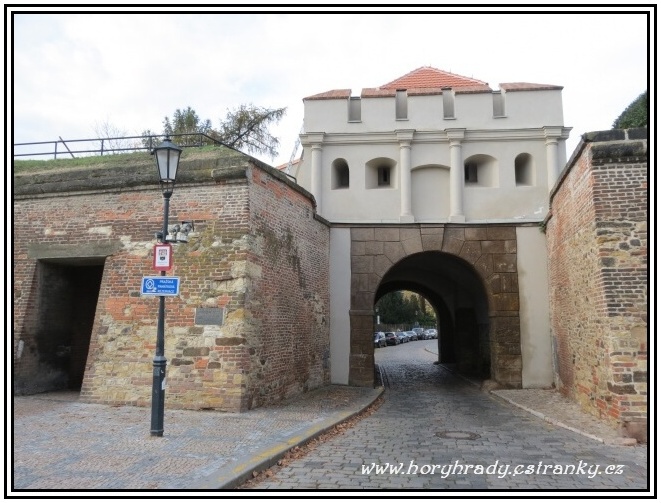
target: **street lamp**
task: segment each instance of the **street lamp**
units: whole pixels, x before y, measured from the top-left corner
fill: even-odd
[[[151,436],[163,437],[163,432],[165,392],[165,383],[166,359],[164,355],[165,298],[164,296],[160,296],[158,317],[156,350],[153,362],[153,376],[151,422]],[[180,156],[182,149],[170,141],[170,136],[166,136],[163,142],[153,150],[152,155],[155,155],[159,179],[164,201],[163,229],[161,238],[163,243],[167,243],[168,228],[169,201],[173,192]],[[160,275],[165,276],[166,272],[162,270]]]

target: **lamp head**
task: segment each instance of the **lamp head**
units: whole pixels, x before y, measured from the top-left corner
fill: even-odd
[[[152,155],[156,156],[157,169],[160,183],[163,194],[168,196],[172,194],[177,174],[178,166],[182,149],[172,142],[167,134],[163,142],[153,149]]]

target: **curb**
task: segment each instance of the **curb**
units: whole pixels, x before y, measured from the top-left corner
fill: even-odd
[[[295,447],[300,446],[330,430],[335,426],[363,412],[382,396],[385,390],[383,387],[375,388],[377,392],[374,397],[370,398],[367,403],[356,410],[345,409],[335,413],[326,419],[309,427],[302,428],[290,435],[286,440],[276,441],[270,446],[265,448],[258,452],[246,456],[237,460],[231,469],[221,468],[216,473],[195,481],[195,486],[188,489],[210,490],[233,489],[251,478],[254,471],[262,471],[274,465],[290,450]]]
[[[507,402],[547,422],[582,435],[605,444],[608,443],[602,438],[566,424],[558,420],[552,418],[542,413],[520,404],[509,398],[499,395],[496,390],[492,390],[490,393]]]
[[[562,421],[555,419],[540,412],[525,406],[507,397],[503,396],[498,393],[499,390],[490,390],[488,393],[510,404],[527,412],[532,415],[545,421],[546,422],[581,435],[604,444],[607,445],[633,445],[633,443],[628,443],[625,441],[609,440],[563,423]],[[471,384],[479,388],[481,384],[464,376],[441,364],[439,364],[449,372]]]

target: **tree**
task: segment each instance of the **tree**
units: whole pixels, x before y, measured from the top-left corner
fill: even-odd
[[[178,145],[185,146],[201,145],[220,143],[232,148],[254,154],[266,154],[273,158],[277,156],[278,152],[279,140],[270,134],[268,130],[269,126],[278,122],[285,114],[287,108],[271,109],[251,105],[242,105],[233,111],[228,110],[226,118],[220,120],[220,125],[218,129],[213,129],[210,120],[201,120],[194,109],[189,106],[185,109],[177,109],[173,115],[172,121],[166,116],[163,123],[163,133],[171,136]],[[161,140],[160,136],[149,130],[144,130],[142,136],[151,136],[151,147],[157,145]],[[149,147],[149,139],[144,139],[143,143]],[[194,136],[200,133],[207,136]]]
[[[416,315],[416,302],[406,299],[401,291],[396,291],[385,295],[379,299],[376,306],[379,312],[381,322],[387,324],[410,324],[414,323]]]
[[[418,311],[421,316],[425,316],[427,314],[426,309],[426,302],[425,298],[421,295],[417,294],[418,307]]]
[[[118,128],[107,119],[101,123],[97,122],[93,127],[96,136],[101,140],[100,149],[103,151],[109,151],[112,153],[122,153],[123,150],[128,150],[134,147],[130,140],[126,138],[128,135],[126,131]]]
[[[210,143],[209,139],[205,141],[204,137],[198,136],[201,134],[208,134],[211,130],[211,121],[207,119],[202,122],[196,112],[190,106],[185,109],[178,109],[174,112],[172,123],[166,115],[163,125],[164,133],[171,137],[176,138],[176,142],[181,146],[191,146]]]
[[[271,135],[268,130],[269,124],[279,122],[286,112],[286,108],[270,109],[251,105],[242,105],[233,111],[228,111],[226,118],[222,121],[218,130],[213,132],[212,136],[228,146],[238,150],[245,151],[249,153],[266,154],[275,159],[278,153],[279,140]]]
[[[647,127],[648,123],[648,93],[646,90],[632,102],[613,123],[613,129],[624,129],[642,127]]]

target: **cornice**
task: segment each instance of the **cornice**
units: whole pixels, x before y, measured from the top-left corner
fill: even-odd
[[[454,129],[426,131],[407,130],[404,136],[414,144],[447,143],[459,140],[464,143],[490,141],[511,141],[534,140],[546,141],[549,136],[549,131],[552,130],[555,137],[559,139],[568,139],[571,128],[559,126],[551,128],[547,127],[535,128],[507,129],[462,129],[461,131]],[[388,132],[337,133],[317,133],[305,135],[301,135],[301,141],[303,145],[309,145],[313,143],[321,143],[325,146],[340,145],[361,145],[390,144],[397,145],[402,139],[402,131],[390,131]]]

